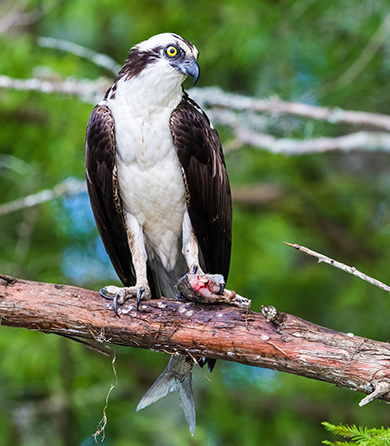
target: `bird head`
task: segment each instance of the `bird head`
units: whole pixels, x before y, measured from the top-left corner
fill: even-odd
[[[132,48],[128,57],[122,73],[128,79],[140,75],[147,76],[148,72],[153,70],[153,77],[171,78],[171,80],[180,84],[184,82],[185,78],[190,75],[193,79],[193,86],[199,78],[200,70],[197,61],[199,53],[195,46],[187,40],[178,35],[170,33],[163,33],[154,36],[136,45]]]

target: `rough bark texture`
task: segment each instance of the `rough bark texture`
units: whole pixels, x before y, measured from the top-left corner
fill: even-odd
[[[107,343],[180,353],[189,353],[195,357],[204,356],[268,368],[329,382],[368,394],[381,387],[388,390],[390,379],[390,344],[367,339],[350,334],[346,334],[322,327],[288,314],[278,312],[272,307],[266,307],[259,313],[225,305],[203,305],[191,302],[160,299],[141,303],[140,311],[136,311],[135,303],[127,303],[121,311],[121,317],[117,317],[112,309],[112,302],[104,299],[96,292],[75,287],[27,281],[0,275],[0,324],[68,336],[97,344]],[[380,398],[390,402],[390,393],[385,393]]]

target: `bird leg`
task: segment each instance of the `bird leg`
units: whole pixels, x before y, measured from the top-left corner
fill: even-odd
[[[199,264],[199,256],[198,243],[192,227],[188,212],[186,212],[183,219],[183,244],[182,251],[189,269],[189,274],[193,277],[197,277],[199,282],[192,281],[193,289],[200,294],[209,295],[210,293],[215,294],[222,294],[224,290],[225,282],[223,275],[215,275],[205,274],[202,270]]]
[[[234,291],[225,290],[225,280],[222,274],[205,274],[199,266],[199,260],[198,243],[191,224],[187,211],[183,220],[183,246],[182,251],[190,271],[177,282],[178,298],[186,298],[193,301],[203,303],[225,303],[245,308],[250,308],[250,300],[237,295]]]
[[[140,300],[148,300],[152,297],[147,278],[147,256],[145,247],[143,231],[134,216],[130,214],[125,214],[125,221],[128,237],[129,246],[132,256],[132,260],[136,275],[136,282],[135,286],[120,288],[112,285],[104,287],[99,291],[100,295],[107,299],[113,300],[113,308],[117,316],[119,316],[118,307],[124,304],[126,300],[133,298],[137,298],[137,310],[139,310]]]

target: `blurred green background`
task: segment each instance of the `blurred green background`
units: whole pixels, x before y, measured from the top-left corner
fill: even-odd
[[[223,90],[261,98],[276,96],[286,100],[347,109],[390,114],[390,45],[388,0],[341,1],[295,0],[207,0],[191,1],[168,0],[44,0],[4,1],[0,5],[0,74],[25,79],[44,73],[51,79],[113,77],[111,73],[75,55],[38,46],[38,37],[45,36],[68,40],[111,56],[121,65],[130,47],[154,34],[170,31],[183,35],[200,49],[201,77],[197,87],[220,86]],[[234,203],[233,254],[228,287],[251,299],[254,312],[264,303],[333,329],[383,341],[389,340],[390,298],[382,291],[285,246],[282,241],[303,244],[353,266],[389,284],[390,220],[390,155],[385,153],[332,153],[285,157],[245,146],[225,154],[233,192],[263,185],[282,191],[273,199],[250,202],[237,198]],[[371,427],[389,426],[389,408],[378,400],[361,409],[357,406],[363,395],[323,383],[286,374],[219,361],[208,382],[200,370],[193,371],[198,426],[192,439],[175,394],[136,414],[135,405],[168,363],[168,355],[130,348],[117,348],[116,366],[119,382],[110,395],[105,445],[303,446],[316,444],[333,437],[322,428],[321,421],[362,424]],[[91,445],[110,386],[114,379],[110,359],[64,338],[1,326],[0,333],[0,446]],[[84,132],[92,106],[72,96],[0,89],[0,205],[52,187],[69,178],[84,179]],[[96,289],[117,281],[95,228],[86,193],[6,214],[0,217],[0,272],[26,279],[71,284]],[[300,138],[341,135],[356,130],[351,126],[274,116],[266,119],[265,129],[277,137]],[[234,138],[228,127],[217,127],[225,147]],[[358,59],[364,49],[366,58]]]

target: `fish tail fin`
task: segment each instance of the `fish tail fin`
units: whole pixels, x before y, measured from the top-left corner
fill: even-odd
[[[172,355],[167,367],[146,393],[137,405],[136,412],[159,400],[170,392],[174,391],[178,391],[180,405],[184,411],[185,418],[189,426],[192,435],[194,435],[196,424],[195,405],[192,384],[192,373],[193,363],[191,358],[180,355]]]
[[[192,384],[192,372],[190,372],[186,378],[181,382],[179,382],[177,388],[179,396],[180,405],[184,411],[185,418],[187,422],[192,436],[194,435],[196,424],[196,418],[194,398]]]

